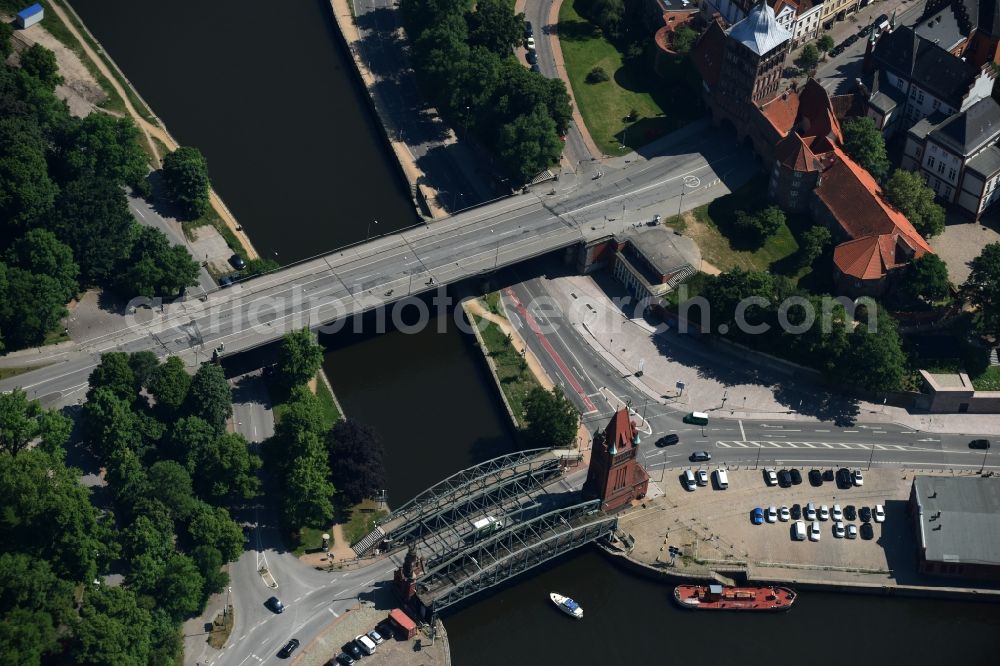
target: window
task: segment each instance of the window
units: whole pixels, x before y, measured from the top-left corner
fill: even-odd
[[[918,91],[917,99],[918,103],[923,104],[924,100],[924,95],[923,91]]]
[[[918,89],[914,88],[910,90],[910,98],[914,100],[917,96],[917,90]]]
[[[935,159],[933,156],[929,156],[927,160],[927,167],[929,168],[933,168],[935,164]],[[932,153],[934,150],[933,145],[932,147]]]
[[[935,98],[933,101],[932,107],[934,111],[936,111],[940,108],[941,104],[939,100]]]
[[[950,187],[946,187],[944,197],[949,200],[951,199],[953,192],[952,188]]]
[[[938,165],[938,169],[937,170],[939,174],[943,174],[946,167],[946,163],[942,160]]]
[[[954,168],[950,168],[949,171],[949,180],[955,181],[954,180],[956,176],[956,171]]]

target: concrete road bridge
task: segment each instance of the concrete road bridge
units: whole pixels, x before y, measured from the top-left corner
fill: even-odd
[[[0,382],[0,391],[20,387],[47,406],[65,405],[83,398],[88,375],[103,352],[152,350],[160,356],[178,355],[191,366],[209,359],[218,350],[227,356],[268,344],[292,330],[306,326],[315,328],[391,305],[404,299],[565,248],[571,261],[587,255],[579,250],[604,239],[628,226],[644,223],[657,214],[669,215],[683,203],[689,209],[728,192],[722,178],[731,186],[744,182],[757,168],[748,153],[732,146],[731,137],[714,133],[707,138],[692,131],[662,143],[655,154],[629,156],[586,167],[526,194],[514,196],[434,222],[337,251],[214,292],[201,298],[138,309],[125,330],[76,342],[72,347],[50,352],[42,349],[33,361],[47,366]],[[692,189],[692,174],[701,185]]]

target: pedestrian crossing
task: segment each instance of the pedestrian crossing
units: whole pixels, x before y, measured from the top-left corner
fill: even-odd
[[[828,449],[839,450],[843,449],[871,451],[872,444],[842,442],[805,442],[762,440],[758,441],[717,441],[716,446],[722,448],[762,448],[785,449]],[[874,449],[878,451],[914,451],[916,447],[893,444],[874,444]]]

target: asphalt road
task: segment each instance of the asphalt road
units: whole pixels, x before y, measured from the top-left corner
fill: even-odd
[[[61,362],[0,382],[0,391],[21,387],[48,407],[78,402],[86,391],[86,379],[103,352],[151,350],[161,356],[176,355],[192,366],[209,359],[217,348],[226,354],[248,350],[275,340],[290,330],[343,320],[348,316],[392,304],[409,295],[415,295],[587,240],[606,236],[627,226],[650,219],[654,212],[668,213],[683,200],[686,208],[711,200],[748,179],[756,168],[745,149],[732,146],[732,138],[722,133],[700,136],[697,126],[660,144],[660,152],[647,158],[634,154],[606,162],[600,179],[585,173],[567,173],[555,183],[438,221],[330,254],[193,299],[139,309],[126,330],[78,342],[76,349],[61,356]]]
[[[933,434],[886,422],[865,423],[863,413],[853,425],[840,426],[815,419],[730,419],[719,405],[698,406],[663,404],[650,400],[633,375],[624,375],[602,358],[574,326],[566,326],[566,320],[551,321],[553,311],[524,304],[536,302],[552,302],[543,279],[533,279],[510,287],[502,296],[511,319],[546,370],[582,413],[589,430],[602,429],[616,409],[628,401],[649,422],[652,433],[645,437],[644,463],[649,470],[686,465],[691,451],[708,450],[716,463],[805,466],[899,466],[922,468],[980,469],[1000,469],[995,458],[967,448],[973,434]],[[702,428],[685,424],[682,416],[697,408],[712,410],[709,426]],[[680,435],[680,444],[658,449],[653,442],[669,432]],[[798,383],[795,387],[807,400],[824,392],[820,388]],[[673,336],[670,343],[698,345],[695,341]],[[529,314],[538,328],[528,323]]]

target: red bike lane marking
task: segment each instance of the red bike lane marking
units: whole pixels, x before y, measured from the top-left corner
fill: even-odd
[[[567,365],[542,332],[536,320],[519,300],[511,288],[507,287],[503,291],[512,301],[530,329],[535,335],[547,353],[552,359],[571,386],[575,390],[586,407],[588,412],[598,410],[589,398],[579,381],[575,378]]]

